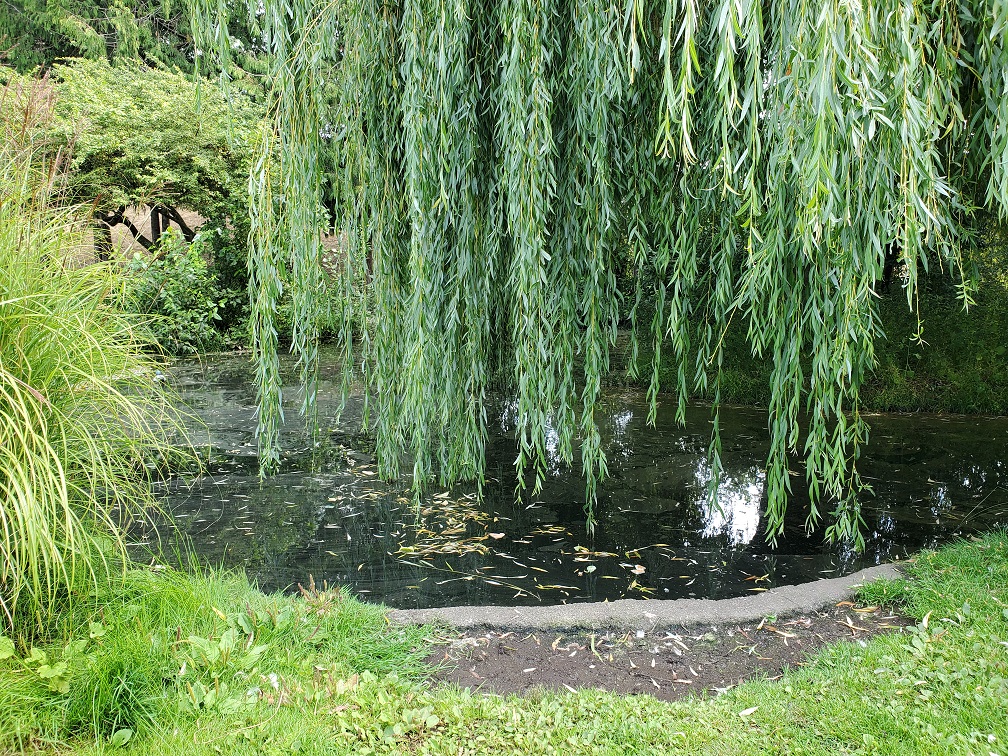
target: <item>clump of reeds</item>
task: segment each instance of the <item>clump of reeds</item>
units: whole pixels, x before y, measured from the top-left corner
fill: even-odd
[[[14,79],[0,93],[0,615],[11,625],[21,614],[43,620],[59,602],[111,575],[110,566],[125,557],[123,525],[151,504],[150,476],[165,457],[174,454],[181,424],[155,375],[158,363],[141,323],[119,305],[116,267],[82,260],[90,212],[61,204],[62,156],[48,147],[45,128],[53,105],[52,90],[44,80]]]

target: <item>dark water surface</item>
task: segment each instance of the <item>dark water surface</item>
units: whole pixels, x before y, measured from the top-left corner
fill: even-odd
[[[357,436],[362,400],[351,396],[338,429],[333,419],[339,406],[339,376],[324,376],[320,391],[321,446],[314,463],[298,416],[299,394],[293,387],[286,392],[283,473],[260,484],[255,460],[255,394],[247,357],[232,355],[176,364],[170,377],[188,404],[206,422],[213,458],[205,478],[170,485],[167,500],[175,522],[203,561],[244,569],[264,590],[283,589],[309,580],[344,585],[361,597],[402,608],[499,603],[516,605],[624,598],[730,597],[769,587],[840,575],[1008,523],[1008,419],[924,415],[871,417],[872,437],[860,469],[876,492],[863,503],[867,546],[860,555],[847,546],[824,544],[821,529],[809,538],[803,530],[808,505],[803,476],[796,479],[784,537],[774,549],[764,542],[761,516],[767,436],[765,411],[743,408],[721,408],[724,474],[719,493],[720,509],[707,504],[709,409],[690,408],[686,429],[675,426],[673,398],[659,407],[656,428],[646,427],[647,406],[641,393],[607,393],[598,414],[611,477],[600,488],[595,537],[586,535],[581,474],[555,464],[540,497],[516,504],[513,461],[516,455],[504,409],[492,412],[487,485],[480,502],[472,485],[432,490],[417,508],[404,485],[379,481],[367,439]]]

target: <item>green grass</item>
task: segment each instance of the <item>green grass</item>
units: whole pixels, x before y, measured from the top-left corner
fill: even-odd
[[[268,706],[247,706],[247,692],[253,688],[291,685],[302,692],[316,680],[345,677],[365,668],[382,675],[400,668],[418,670],[411,655],[421,644],[422,630],[390,629],[382,609],[353,600],[341,592],[310,593],[307,597],[267,596],[252,588],[243,577],[225,573],[198,576],[168,569],[156,571],[137,568],[86,602],[79,599],[55,624],[49,634],[21,646],[13,658],[0,663],[0,751],[46,745],[60,750],[65,742],[103,744],[123,729],[136,733],[137,741],[154,750],[174,731],[200,730],[202,721],[229,730],[237,718],[271,716]],[[31,646],[44,650],[50,668],[61,661],[67,666],[63,675],[42,677],[39,662],[31,661]]]
[[[71,650],[65,692],[54,691],[20,647],[15,658],[0,662],[0,747],[72,754],[330,754],[349,753],[510,754],[608,753],[760,754],[765,753],[1008,754],[1008,534],[1002,533],[918,556],[905,580],[876,582],[861,589],[864,602],[897,602],[922,622],[912,632],[874,638],[863,647],[849,642],[826,649],[810,665],[772,681],[749,682],[716,699],[661,703],[648,696],[626,697],[595,691],[513,697],[474,695],[455,688],[433,686],[422,677],[423,629],[390,628],[381,610],[336,593],[313,594],[307,598],[260,595],[242,579],[224,574],[196,577],[174,571],[134,571],[88,605],[81,603],[62,619],[44,646],[51,663],[71,641],[87,639],[87,647]],[[122,750],[113,743],[134,732]]]

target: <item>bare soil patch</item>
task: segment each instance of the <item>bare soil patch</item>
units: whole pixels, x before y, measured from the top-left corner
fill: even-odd
[[[915,621],[881,607],[858,605],[846,600],[822,609],[779,617],[770,616],[759,622],[665,628],[651,630],[586,632],[532,631],[497,628],[451,632],[436,640],[437,648],[427,659],[433,677],[486,693],[524,693],[537,688],[555,691],[594,688],[625,694],[648,694],[668,702],[691,695],[719,693],[751,678],[775,678],[788,669],[802,666],[814,652],[837,642],[862,643],[879,633],[898,632]]]

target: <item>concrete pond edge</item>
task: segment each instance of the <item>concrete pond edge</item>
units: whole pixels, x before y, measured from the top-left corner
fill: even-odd
[[[781,586],[764,591],[730,599],[659,599],[655,600],[623,599],[610,602],[590,602],[561,605],[514,607],[502,606],[467,606],[433,609],[392,609],[387,616],[392,624],[436,624],[465,630],[487,627],[521,630],[562,629],[580,629],[591,630],[617,628],[640,629],[711,624],[718,625],[757,621],[763,618],[813,611],[850,597],[856,588],[871,580],[882,578],[895,579],[902,576],[896,564],[890,563],[861,570],[850,575],[795,585]]]

